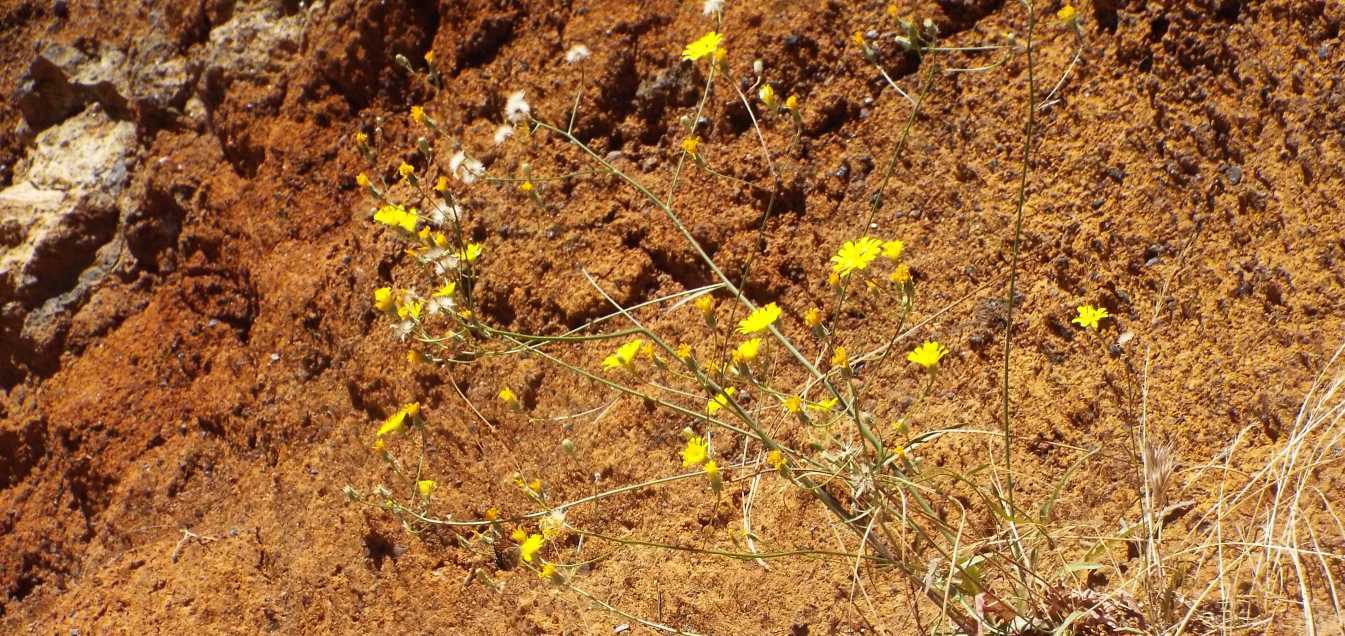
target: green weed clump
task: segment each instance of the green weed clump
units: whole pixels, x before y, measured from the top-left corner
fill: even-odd
[[[537,475],[500,475],[512,483],[527,510],[509,515],[492,506],[478,519],[436,506],[436,478],[427,467],[424,438],[427,422],[418,402],[404,404],[369,436],[394,485],[345,490],[351,501],[383,509],[415,533],[434,526],[451,528],[461,548],[483,555],[473,579],[499,590],[495,554],[506,553],[537,575],[536,585],[555,586],[654,630],[690,634],[688,626],[661,623],[617,606],[584,586],[586,569],[604,544],[651,551],[680,550],[753,561],[803,558],[838,562],[856,577],[902,582],[921,633],[1159,633],[1246,622],[1231,588],[1212,614],[1204,598],[1186,599],[1161,559],[1161,514],[1168,506],[1173,470],[1170,450],[1137,433],[1135,449],[1142,523],[1125,532],[1075,527],[1056,518],[1058,494],[1099,449],[1085,449],[1070,471],[1050,478],[1049,496],[1028,503],[1015,494],[1014,437],[1009,381],[1017,264],[1039,110],[1054,106],[1085,46],[1080,15],[1068,4],[1048,24],[1053,42],[1073,48],[1072,59],[1048,93],[1038,93],[1034,57],[1037,14],[1026,2],[1026,35],[976,47],[943,47],[934,23],[901,18],[890,8],[877,30],[855,31],[847,40],[909,108],[909,115],[850,237],[818,257],[816,274],[826,291],[809,307],[784,307],[746,294],[753,263],[728,271],[690,233],[675,202],[680,187],[693,178],[766,193],[759,234],[768,233],[781,188],[768,137],[798,143],[808,99],[772,82],[766,62],[751,63],[749,87],[732,79],[747,70],[723,29],[723,3],[709,0],[704,11],[713,26],[680,53],[705,78],[696,106],[683,115],[665,192],[623,170],[578,135],[588,47],[574,44],[564,59],[581,86],[563,117],[551,122],[535,112],[522,90],[508,95],[490,145],[518,144],[531,158],[520,174],[496,174],[476,156],[484,143],[454,135],[421,105],[408,113],[420,133],[408,153],[390,150],[381,128],[355,133],[355,144],[370,166],[356,180],[375,202],[371,221],[401,240],[414,272],[372,292],[372,306],[406,350],[407,365],[471,366],[488,359],[525,357],[552,365],[614,400],[634,398],[687,425],[660,478],[625,484],[571,500],[557,500]],[[924,325],[910,323],[921,297],[909,260],[920,250],[897,237],[869,235],[917,118],[936,81],[953,73],[990,73],[1015,56],[1026,59],[1028,90],[1023,109],[1023,159],[1005,294],[1009,314],[1003,345],[1003,416],[997,431],[911,430],[909,424],[941,381],[940,369],[950,348],[935,337],[916,343]],[[464,196],[474,188],[504,189],[541,215],[561,200],[560,181],[609,177],[646,200],[678,232],[712,278],[711,284],[625,306],[585,272],[585,280],[612,307],[609,313],[574,330],[548,334],[516,332],[491,323],[479,303],[479,275],[497,261],[527,259],[530,254],[502,254],[472,237]],[[734,491],[750,501],[765,480],[776,480],[805,494],[850,535],[843,548],[779,545],[752,530],[750,507],[728,546],[688,546],[636,535],[610,536],[583,527],[567,513],[579,507],[682,481],[698,484],[704,496],[687,502],[683,515],[724,505]],[[755,184],[727,174],[708,133],[710,96],[726,92],[748,112],[769,181]],[[922,447],[955,434],[993,435],[1002,451],[953,468],[923,461]],[[1145,567],[1108,591],[1088,585],[1090,574],[1122,571],[1109,561],[1116,546],[1139,546],[1149,555]],[[896,47],[921,61],[907,91],[884,69],[885,50]],[[516,417],[539,420],[511,386],[498,386],[498,400]],[[444,84],[429,53],[423,66],[399,57],[400,64],[435,88]],[[1073,322],[1094,332],[1110,317],[1106,309],[1084,304]],[[692,326],[667,334],[649,326],[655,319],[680,312]],[[909,365],[899,385],[875,386],[874,379],[892,365]],[[882,326],[842,326],[845,315],[883,316]],[[994,56],[988,65],[957,67],[955,56]],[[894,395],[911,396],[910,407],[889,420]],[[1222,544],[1210,542],[1185,555],[1193,563]],[[552,176],[537,170],[549,158],[559,163]],[[566,438],[561,448],[575,458],[576,443]]]

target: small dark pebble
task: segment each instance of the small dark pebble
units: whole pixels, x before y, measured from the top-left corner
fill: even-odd
[[[1225,175],[1229,183],[1233,185],[1238,185],[1242,178],[1242,168],[1237,165],[1230,165],[1225,168]]]

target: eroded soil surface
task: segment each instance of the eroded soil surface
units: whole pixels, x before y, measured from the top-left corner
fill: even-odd
[[[378,422],[410,399],[424,404],[437,513],[463,518],[531,510],[508,478],[516,469],[543,478],[556,501],[676,472],[684,422],[630,399],[569,425],[509,412],[494,397],[502,383],[519,388],[526,412],[539,418],[600,408],[613,398],[537,360],[514,358],[457,370],[411,365],[370,304],[370,291],[412,271],[397,242],[369,221],[370,200],[353,179],[360,170],[390,178],[418,134],[405,114],[419,104],[505,175],[593,168],[489,144],[507,94],[525,89],[536,116],[560,122],[583,87],[576,133],[631,174],[665,191],[679,159],[679,119],[694,112],[705,69],[680,60],[681,47],[713,27],[697,2],[419,0],[123,2],[2,0],[0,13],[0,141],[0,627],[17,633],[291,632],[608,633],[628,620],[459,548],[450,530],[411,535],[380,512],[346,503],[342,486],[367,490],[389,476],[369,447]],[[1207,465],[1242,434],[1232,465],[1251,470],[1283,440],[1311,383],[1345,336],[1345,221],[1341,167],[1345,124],[1341,3],[1306,0],[1095,1],[1081,8],[1085,49],[1052,104],[1039,110],[1023,231],[1011,374],[1017,445],[1021,498],[1041,500],[1084,450],[1101,449],[1060,494],[1056,515],[1069,527],[1108,531],[1137,512],[1132,435],[1144,404],[1150,435],[1172,442],[1182,467]],[[918,92],[927,70],[995,64],[996,51],[920,60],[896,51],[882,2],[728,2],[724,28],[732,79],[749,85],[755,58],[778,89],[801,97],[800,135],[786,116],[762,125],[783,188],[761,246],[755,239],[767,197],[690,170],[675,202],[693,235],[731,271],[751,260],[750,296],[785,307],[788,328],[801,334],[800,314],[826,297],[827,257],[862,231],[869,200],[912,110],[853,46],[850,33],[874,30],[885,39],[878,56],[903,90]],[[1026,59],[1021,54],[985,73],[937,73],[870,233],[905,240],[918,291],[914,331],[900,346],[937,338],[953,351],[911,428],[997,431],[1007,272],[1022,154]],[[471,190],[471,233],[488,247],[479,291],[486,320],[521,331],[556,333],[609,311],[581,268],[627,305],[712,282],[711,274],[656,208],[604,175],[542,185],[546,213],[508,184]],[[761,566],[712,556],[604,545],[575,583],[631,613],[685,629],[714,633],[904,633],[912,622],[906,583],[881,575],[856,591],[850,565],[797,559]],[[735,483],[712,513],[702,484],[680,483],[570,511],[572,522],[597,532],[732,548],[748,484]],[[765,479],[754,497],[752,530],[774,545],[845,549],[820,506],[778,480]],[[902,2],[899,14],[933,19],[950,47],[1004,42],[1004,32],[1026,33],[1025,11],[1016,2]],[[709,100],[703,150],[710,164],[748,182],[770,183],[758,137],[737,98],[726,90]],[[1068,68],[1077,41],[1043,2],[1035,74],[1040,98]],[[925,448],[923,462],[964,466],[1000,452],[996,436],[964,434]],[[877,374],[880,419],[907,410],[921,380],[911,368],[890,364]],[[1196,501],[1172,533],[1192,532],[1215,489],[1196,471],[1178,471],[1176,499]],[[1103,305],[1113,316],[1095,335],[1068,323],[1080,303]],[[382,118],[379,165],[369,166],[350,139]],[[444,90],[402,70],[396,54],[418,65],[433,50]],[[694,334],[685,308],[654,322],[672,334]],[[840,327],[882,330],[891,317],[845,315]],[[593,50],[581,71],[563,58],[576,42]],[[500,594],[470,577],[477,567],[505,586]],[[556,450],[566,437],[578,447],[573,459]],[[467,408],[454,381],[492,425]],[[1343,486],[1338,464],[1322,484]],[[575,354],[590,364],[606,345]]]

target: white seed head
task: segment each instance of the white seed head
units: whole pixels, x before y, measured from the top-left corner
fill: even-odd
[[[565,58],[567,63],[574,64],[587,59],[591,54],[590,50],[584,44],[574,44],[567,52]]]
[[[505,116],[508,121],[516,123],[527,118],[530,114],[530,106],[524,96],[524,91],[518,91],[509,95],[505,108]]]
[[[723,11],[724,0],[705,0],[703,4],[703,14],[706,16],[710,16]]]
[[[495,146],[503,143],[513,135],[514,131],[513,127],[507,124],[500,124],[495,130],[493,138]]]

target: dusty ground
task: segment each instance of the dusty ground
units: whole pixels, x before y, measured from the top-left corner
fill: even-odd
[[[681,422],[625,400],[596,422],[563,427],[510,414],[492,401],[501,381],[523,388],[529,412],[539,417],[591,409],[610,399],[535,361],[492,363],[451,375],[495,424],[482,426],[438,369],[410,368],[369,305],[369,291],[411,270],[392,240],[366,220],[369,202],[353,181],[366,166],[349,137],[384,117],[383,149],[411,147],[407,108],[416,103],[484,148],[507,92],[525,89],[541,117],[563,118],[581,76],[561,59],[571,43],[590,46],[578,132],[643,179],[665,185],[675,161],[677,119],[690,110],[700,81],[678,57],[681,46],[710,28],[697,3],[608,1],[280,2],[113,3],[0,1],[0,93],[18,96],[42,47],[57,42],[89,53],[124,52],[126,69],[181,60],[181,80],[148,97],[143,77],[120,88],[76,88],[59,113],[49,90],[26,115],[18,98],[0,102],[0,187],[16,184],[36,134],[94,106],[101,127],[134,123],[129,179],[99,229],[73,228],[54,239],[59,254],[98,252],[108,257],[48,258],[29,287],[0,286],[0,383],[0,626],[19,633],[220,632],[608,633],[626,620],[542,585],[526,570],[497,571],[504,593],[465,580],[477,562],[442,533],[413,537],[387,517],[345,503],[343,485],[367,489],[388,476],[368,447],[376,423],[405,401],[419,398],[431,423],[429,469],[441,479],[434,510],[459,517],[530,509],[506,478],[516,469],[541,476],[559,500],[676,471]],[[1024,498],[1041,498],[1083,449],[1104,449],[1064,492],[1058,515],[1075,526],[1110,526],[1137,511],[1129,446],[1148,347],[1147,420],[1187,467],[1205,464],[1251,426],[1236,463],[1248,469],[1280,442],[1310,384],[1345,335],[1342,145],[1345,121],[1340,3],[1210,0],[1190,3],[1094,2],[1083,10],[1087,46],[1058,103],[1043,110],[1026,214],[1012,378],[1019,446]],[[1021,56],[992,72],[938,77],[873,232],[905,239],[919,288],[916,338],[939,338],[954,351],[915,429],[996,427],[1003,288],[1019,170],[1025,70]],[[729,3],[724,29],[736,77],[760,57],[775,85],[802,96],[803,134],[796,146],[786,119],[766,125],[789,196],[771,225],[748,292],[786,308],[789,321],[824,296],[826,257],[867,215],[867,198],[910,110],[848,42],[852,31],[886,28],[880,2]],[[552,333],[605,311],[575,268],[582,265],[628,303],[706,283],[711,278],[659,214],[605,177],[543,190],[557,210],[542,214],[508,186],[473,191],[474,232],[490,249],[480,289],[488,319],[507,327]],[[581,585],[626,610],[681,627],[714,633],[851,633],[909,629],[908,588],[883,576],[855,597],[848,566],[786,559],[767,572],[747,561],[605,546]],[[698,505],[700,488],[683,483],[573,511],[572,521],[595,530],[719,546],[742,519]],[[733,267],[750,254],[763,199],[693,174],[676,202],[696,236]],[[754,529],[780,546],[840,547],[825,514],[780,482],[766,482],[755,505]],[[1017,2],[899,2],[902,14],[933,18],[953,46],[975,45],[1026,29]],[[756,137],[726,97],[710,103],[706,156],[745,179],[764,180]],[[1046,2],[1038,72],[1045,91],[1068,65],[1074,42]],[[985,456],[996,447],[988,436],[960,435],[926,451],[931,463]],[[396,66],[395,53],[417,60],[433,49],[447,88],[437,93]],[[1115,316],[1096,339],[1069,326],[1075,304],[1102,304]],[[878,380],[892,396],[882,415],[899,414],[917,378],[893,365]],[[889,53],[885,61],[911,91],[923,66]],[[1181,498],[1210,501],[1209,485],[1180,472]],[[516,173],[524,157],[502,151],[491,168]],[[944,64],[986,65],[994,56],[960,55]],[[25,239],[16,224],[0,235],[5,250]],[[686,315],[667,315],[659,325],[683,334]],[[555,450],[567,436],[580,448],[573,461]]]

